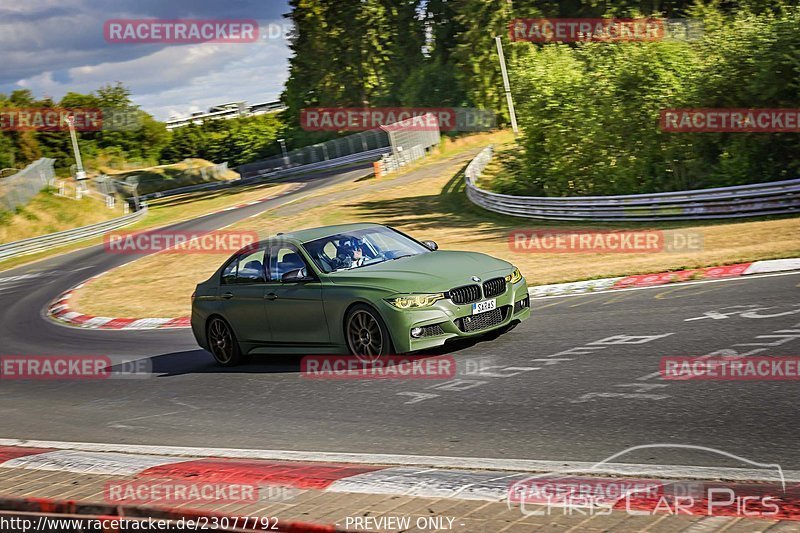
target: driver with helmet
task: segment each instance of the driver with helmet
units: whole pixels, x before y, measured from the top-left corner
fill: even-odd
[[[349,237],[342,240],[339,244],[337,252],[336,263],[336,269],[346,269],[358,267],[363,265],[366,259],[364,256],[362,247],[364,243],[362,240],[354,237]]]

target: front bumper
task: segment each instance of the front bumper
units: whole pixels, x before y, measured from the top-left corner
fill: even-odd
[[[524,278],[520,281],[507,286],[505,292],[495,297],[498,314],[491,316],[472,315],[472,303],[459,305],[447,299],[439,301],[427,308],[401,310],[385,302],[382,310],[384,318],[391,335],[396,352],[403,353],[428,349],[440,346],[450,339],[476,337],[501,328],[513,322],[522,321],[530,317],[530,301],[527,284]],[[426,334],[418,338],[411,337],[411,328],[423,328]]]

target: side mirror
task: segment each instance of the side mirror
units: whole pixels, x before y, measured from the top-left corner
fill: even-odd
[[[310,281],[314,279],[306,274],[308,273],[305,268],[301,268],[285,272],[281,277],[281,282],[287,283],[288,282],[295,282]]]
[[[438,250],[438,246],[437,243],[431,240],[425,240],[420,242],[426,247],[432,251],[434,251]]]

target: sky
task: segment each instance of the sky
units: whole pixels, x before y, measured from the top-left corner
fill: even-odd
[[[285,0],[0,0],[0,93],[9,93],[16,89],[30,89],[37,98],[48,96],[58,101],[66,92],[89,93],[108,83],[121,82],[131,90],[134,103],[160,120],[206,110],[211,105],[240,100],[256,103],[277,99],[288,76],[288,59],[290,52],[285,36],[286,20],[281,16],[290,10]],[[106,42],[103,23],[113,19],[214,19],[252,19],[259,23],[259,40],[253,43],[144,44]]]

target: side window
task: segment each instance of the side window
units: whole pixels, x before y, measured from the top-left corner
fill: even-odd
[[[270,272],[270,281],[280,281],[283,274],[293,270],[304,268],[308,268],[306,264],[296,247],[285,244],[283,245],[273,245],[270,249],[269,259],[270,263],[269,274]]]
[[[329,241],[323,248],[323,252],[329,261],[333,259],[337,256],[337,249],[335,244],[333,241]]]
[[[233,259],[225,268],[222,273],[222,284],[232,284],[236,282],[236,278],[238,261],[237,259]]]
[[[236,282],[240,284],[262,283],[266,282],[264,263],[265,252],[264,249],[241,256],[239,260],[238,272],[236,278]]]

